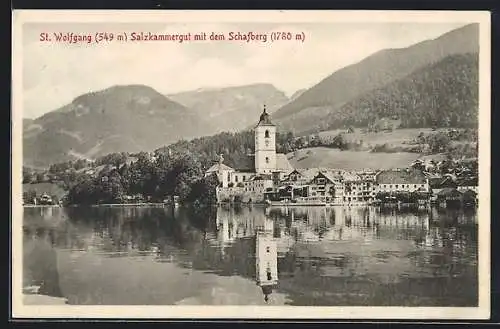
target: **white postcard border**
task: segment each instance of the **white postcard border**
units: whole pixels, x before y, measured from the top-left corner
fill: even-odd
[[[171,319],[198,318],[209,319],[216,318],[303,319],[429,319],[455,320],[462,319],[488,319],[490,315],[490,151],[491,73],[491,30],[490,13],[485,11],[293,11],[161,11],[64,10],[13,10],[12,55],[12,108],[11,112],[12,142],[12,201],[11,242],[12,258],[12,318],[104,318]],[[23,218],[22,193],[22,118],[23,109],[22,72],[23,47],[22,42],[22,24],[29,22],[128,22],[186,22],[276,22],[285,23],[318,22],[459,22],[480,24],[479,101],[479,176],[480,197],[478,213],[479,222],[479,307],[309,307],[287,306],[282,307],[268,306],[75,306],[70,305],[56,306],[39,306],[23,305],[22,286],[22,222]]]

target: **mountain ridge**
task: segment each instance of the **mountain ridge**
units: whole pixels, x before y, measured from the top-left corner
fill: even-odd
[[[253,84],[206,89],[206,88],[174,94],[169,94],[168,97],[185,106],[191,109],[199,115],[200,115],[217,124],[211,132],[216,133],[224,131],[236,131],[244,129],[255,121],[265,104],[269,112],[272,113],[281,106],[289,101],[285,93],[269,83],[253,83]]]
[[[407,75],[420,68],[438,61],[449,55],[473,52],[478,52],[479,45],[478,36],[478,24],[470,24],[451,31],[431,40],[426,40],[405,48],[391,49],[386,49],[379,51],[356,63],[342,68],[331,74],[304,92],[298,97],[275,112],[273,116],[274,120],[285,129],[297,131],[303,130],[300,120],[315,113],[320,117],[329,113],[321,107],[337,108],[360,95],[369,91],[379,88]]]
[[[91,158],[111,152],[124,151],[136,151],[152,149],[175,141],[179,139],[199,136],[204,134],[209,124],[200,119],[198,115],[187,108],[169,99],[151,87],[143,85],[117,85],[98,91],[94,91],[75,97],[73,101],[30,122],[25,128],[23,134],[23,153],[25,161],[35,166],[47,165],[53,162],[59,162],[78,158],[78,155]]]

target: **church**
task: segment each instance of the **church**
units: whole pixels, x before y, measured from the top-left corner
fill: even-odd
[[[271,191],[276,184],[288,174],[294,170],[285,154],[276,152],[276,126],[271,121],[265,106],[257,124],[254,129],[254,154],[250,155],[254,157],[254,168],[243,170],[234,169],[224,164],[222,155],[218,163],[211,167],[206,171],[205,176],[216,174],[221,184],[218,190],[218,197],[220,202],[223,199],[230,199],[237,195],[248,201],[256,201],[262,199],[264,192]]]

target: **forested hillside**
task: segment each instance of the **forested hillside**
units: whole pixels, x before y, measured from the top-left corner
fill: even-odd
[[[345,124],[344,120],[353,122],[352,116],[361,117],[353,121],[360,121],[365,125],[368,120],[358,112],[370,111],[374,106],[383,107],[393,95],[383,95],[383,89],[387,86],[413,75],[417,71],[435,65],[450,56],[479,53],[479,28],[478,24],[471,24],[449,32],[435,39],[424,41],[406,48],[381,50],[359,62],[343,68],[331,74],[311,88],[273,114],[274,121],[284,130],[290,130],[297,134],[309,131],[322,130],[331,126],[341,126]],[[431,86],[424,83],[419,83],[415,88],[420,88],[406,95],[397,92],[398,103],[408,105],[403,98],[416,96],[421,98],[429,98],[428,90]],[[443,70],[450,69],[445,77],[446,88],[453,86],[455,82],[450,83],[457,68],[452,65],[440,64],[446,66]],[[443,93],[439,91],[442,96],[438,103],[433,105],[446,105],[447,91],[456,92],[449,89]],[[358,105],[363,105],[364,99],[371,99],[370,105],[359,109]],[[413,87],[408,79],[406,84],[396,89],[406,92],[403,86]],[[340,109],[352,109],[356,114],[346,113],[340,113]],[[376,90],[382,91],[377,97],[370,97],[370,93]],[[436,92],[441,88],[439,84],[432,86],[432,92]],[[462,83],[461,78],[462,74],[458,75],[456,83]],[[433,79],[435,76],[429,72],[428,78]],[[454,99],[461,101],[460,97],[453,97],[451,103]],[[411,107],[406,109],[408,113],[412,111]],[[471,80],[464,83],[473,85]],[[331,122],[337,116],[337,122]],[[373,103],[380,100],[379,104]],[[467,96],[465,93],[459,96]]]
[[[412,74],[383,87],[370,92],[352,101],[337,109],[333,109],[320,124],[320,130],[334,129],[350,125],[360,127],[370,126],[380,118],[391,118],[400,120],[401,126],[405,128],[436,127],[478,127],[478,53],[450,56],[437,63],[418,70]]]

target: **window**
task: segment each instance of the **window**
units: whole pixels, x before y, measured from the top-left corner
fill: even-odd
[[[269,130],[266,130],[265,133],[265,138],[269,138],[270,137]]]
[[[266,252],[269,253],[270,252],[270,248],[268,245],[266,248]]]
[[[268,165],[269,162],[269,157],[266,157],[265,160]]]
[[[235,182],[238,182],[238,176],[236,174],[235,178]]]
[[[229,182],[231,180],[230,173],[228,173],[227,176],[227,181]]]
[[[395,188],[398,188],[398,184],[397,185],[396,183]]]
[[[244,174],[243,176],[243,181],[247,180],[246,179],[246,176]]]

